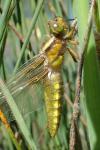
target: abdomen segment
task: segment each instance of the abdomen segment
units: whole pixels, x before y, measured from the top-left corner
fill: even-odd
[[[54,137],[58,129],[61,117],[62,103],[63,88],[62,84],[63,86],[61,74],[60,72],[56,72],[50,71],[52,72],[49,72],[47,77],[45,79],[44,85],[45,85],[44,89],[45,99],[46,108],[48,120],[48,125],[49,131],[51,136]]]

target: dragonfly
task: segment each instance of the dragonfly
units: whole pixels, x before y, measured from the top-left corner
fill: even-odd
[[[76,29],[76,20],[74,20],[72,25],[71,26],[61,17],[55,17],[55,18],[48,21],[48,25],[50,30],[50,34],[49,38],[43,45],[38,55],[37,55],[28,61],[21,67],[20,67],[15,76],[10,79],[6,84],[11,94],[16,97],[21,93],[24,91],[26,93],[28,88],[29,90],[31,86],[36,88],[40,82],[44,89],[44,99],[46,111],[47,112],[48,128],[51,137],[55,136],[58,130],[60,123],[62,112],[62,106],[63,102],[62,101],[64,89],[63,88],[63,83],[62,74],[61,72],[64,60],[64,53],[69,52],[73,59],[76,63],[79,58],[78,54],[72,49],[68,47],[68,44],[76,44],[77,46],[77,42],[75,41]],[[3,94],[0,90],[0,106],[5,105],[4,100],[5,102],[5,99]],[[33,100],[34,102],[34,98],[33,96]]]

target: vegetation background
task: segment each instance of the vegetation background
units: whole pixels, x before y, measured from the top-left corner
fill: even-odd
[[[87,0],[82,1],[82,0],[28,0],[0,0],[0,77],[6,81],[14,75],[19,66],[20,66],[29,59],[38,54],[41,46],[41,41],[45,41],[49,32],[47,21],[55,16],[61,16],[71,25],[71,19],[77,18],[78,23],[78,33],[76,38],[79,42],[78,48],[74,47],[81,55],[81,48],[83,45],[83,40],[85,37],[85,32],[87,27],[87,23],[89,14],[89,10],[91,5],[91,1]],[[9,110],[7,105],[3,104],[3,109],[6,116],[17,139],[15,139],[11,130],[5,128],[5,126],[1,121],[0,128],[0,149],[8,150],[8,149],[12,150],[16,148],[19,149],[24,149],[57,150],[65,150],[69,149],[69,134],[71,118],[72,110],[73,103],[75,95],[75,86],[77,70],[77,64],[75,64],[70,56],[66,54],[62,73],[64,81],[65,89],[63,107],[62,117],[59,129],[57,134],[55,138],[51,138],[48,132],[47,126],[45,109],[43,100],[42,96],[43,90],[40,84],[37,89],[32,89],[29,94],[27,93],[29,89],[21,94],[20,96],[14,99],[16,103],[12,103],[13,100],[9,92],[6,87],[1,84],[1,88],[6,96],[8,100],[12,100],[8,104],[17,123],[15,123],[14,119],[9,114]],[[93,23],[85,55],[85,59],[83,71],[82,86],[81,90],[80,107],[80,116],[78,126],[80,136],[76,137],[77,141],[76,150],[80,149],[87,150],[91,149],[96,150],[100,149],[100,107],[100,67],[98,61],[98,57],[100,61],[100,1],[96,0],[96,3],[94,8]],[[2,104],[2,99],[0,99],[0,104]],[[34,96],[34,91],[37,92]]]

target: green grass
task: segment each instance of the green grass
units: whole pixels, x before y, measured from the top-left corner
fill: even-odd
[[[41,46],[41,41],[45,41],[46,37],[44,36],[49,33],[47,21],[55,16],[62,16],[68,22],[67,18],[72,18],[76,17],[78,21],[78,33],[75,37],[79,40],[78,52],[81,53],[81,48],[83,45],[83,38],[86,36],[83,34],[86,30],[88,17],[89,13],[89,0],[83,0],[85,1],[77,0],[72,1],[67,0],[59,1],[55,0],[50,1],[40,0],[36,3],[35,1],[31,0],[30,1],[24,0],[14,1],[16,0],[1,0],[1,4],[0,25],[0,76],[3,80],[7,80],[11,78],[12,74],[15,74],[19,66],[20,66],[30,58],[32,58],[34,54],[38,53]],[[29,149],[39,149],[44,150],[48,149],[53,150],[64,150],[69,149],[69,133],[71,118],[72,111],[72,107],[65,99],[64,103],[61,122],[57,135],[52,139],[48,133],[47,124],[46,112],[45,111],[43,99],[43,89],[35,87],[34,89],[28,89],[20,94],[18,97],[12,97],[7,88],[0,80],[0,87],[6,97],[9,106],[14,116],[17,123],[11,122],[11,125],[14,132],[18,132],[20,136],[18,142],[22,144],[22,149],[28,148]],[[82,144],[83,149],[88,150],[90,145],[91,149],[96,150],[100,148],[99,140],[100,138],[100,129],[99,125],[100,123],[99,119],[100,113],[99,109],[100,103],[99,99],[100,79],[100,70],[96,53],[96,45],[94,35],[94,31],[99,32],[100,16],[100,4],[99,0],[97,0],[97,7],[95,7],[94,15],[98,19],[94,19],[94,21],[96,28],[92,26],[88,44],[87,49],[85,54],[85,58],[83,72],[81,96],[80,102],[80,106],[81,116],[85,118],[87,125],[86,125],[79,119],[79,125],[80,137]],[[65,92],[72,102],[74,100],[76,76],[77,68],[77,64],[75,64],[70,56],[66,54],[65,57],[65,61],[62,74],[64,79]],[[3,124],[0,124],[0,135],[1,139],[0,142],[0,146],[4,149],[15,149],[13,142],[8,133],[4,133],[4,128]],[[19,35],[17,37],[9,23],[14,26],[17,32],[23,36],[24,42],[21,41]],[[5,114],[9,119],[9,110],[4,103],[3,108]],[[37,94],[34,98],[34,93],[37,89]],[[11,115],[10,120],[13,120]],[[0,99],[0,105],[2,100]],[[25,113],[25,115],[22,114]]]

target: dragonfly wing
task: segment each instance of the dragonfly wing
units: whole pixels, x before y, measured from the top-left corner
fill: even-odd
[[[11,80],[7,82],[7,86],[13,97],[17,105],[23,116],[27,114],[32,114],[30,113],[36,110],[36,109],[40,107],[42,101],[42,97],[40,93],[40,90],[42,94],[41,85],[37,82],[43,79],[47,74],[49,69],[45,68],[44,63],[45,60],[43,56],[39,54],[39,55],[30,60],[26,63],[19,69],[17,73]],[[7,108],[7,101],[6,101],[4,96],[1,91],[0,94],[1,92],[0,98],[0,102],[1,108],[4,110],[2,111],[7,113],[5,114],[10,114],[9,112],[9,107],[7,112]],[[32,106],[32,109],[29,109],[31,108],[27,106],[30,105]],[[38,101],[38,100],[40,96],[40,101]],[[10,118],[9,116],[8,118]]]
[[[38,82],[40,80],[46,75],[48,71],[47,68],[44,67],[44,62],[45,60],[43,56],[41,55],[39,55],[35,57],[27,62],[21,67],[19,69],[16,74],[17,75],[15,75],[8,81],[6,85],[13,96],[14,95],[16,94],[17,96],[19,92],[20,93],[22,90],[31,85]],[[1,90],[0,91],[0,104],[2,104],[3,94]]]
[[[43,88],[41,84],[42,83],[39,83],[31,85],[24,89],[19,93],[17,95],[17,93],[13,95],[13,98],[17,105],[19,110],[26,121],[28,117],[29,119],[31,115],[32,118],[32,114],[33,116],[35,115],[33,115],[35,112],[38,112],[42,110],[44,102],[43,97],[44,99],[44,95],[43,92],[44,94]],[[12,113],[8,105],[7,101],[3,100],[5,101],[2,103],[0,107],[4,113],[8,120],[10,122],[16,119],[14,118]]]

